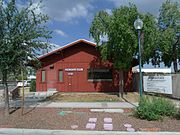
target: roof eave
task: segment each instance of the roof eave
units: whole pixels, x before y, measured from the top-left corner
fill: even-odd
[[[72,42],[68,44],[66,44],[66,45],[61,47],[46,54],[39,57],[37,58],[40,60],[46,57],[55,53],[63,50],[74,45],[82,42],[86,43],[95,47],[96,45],[96,43],[83,39],[79,39],[77,40]]]

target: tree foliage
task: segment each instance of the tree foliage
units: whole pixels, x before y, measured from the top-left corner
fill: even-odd
[[[7,5],[0,5],[0,13],[1,11],[0,21],[0,71],[2,74],[3,82],[6,87],[6,97],[8,93],[7,80],[7,76],[13,72],[15,73],[19,73],[19,71],[33,59],[36,59],[36,55],[39,49],[44,48],[48,44],[44,43],[45,39],[51,38],[50,33],[51,33],[47,28],[45,24],[48,20],[48,16],[44,14],[35,12],[37,8],[37,7],[32,6],[32,2],[29,2],[28,6],[20,9],[17,8],[16,1],[14,0],[10,0],[10,1],[5,4]],[[5,101],[8,102],[8,99]]]
[[[180,46],[179,37],[176,36],[180,34],[180,4],[179,6],[178,2],[171,2],[170,0],[166,0],[162,5],[160,9],[160,13],[158,18],[159,30],[160,35],[159,36],[159,45],[161,54],[162,60],[165,64],[165,65],[170,67],[172,62],[173,62],[175,72],[176,70],[177,72],[177,59],[180,59]]]
[[[15,0],[11,0],[3,10],[2,12],[3,12],[1,17],[2,19],[1,24],[3,24],[3,30],[1,34],[2,35],[0,47],[1,47],[0,55],[2,66],[6,67],[0,69],[8,69],[10,70],[17,69],[13,67],[15,66],[19,66],[20,67],[31,59],[36,58],[36,54],[39,49],[45,46],[41,39],[46,38],[46,39],[50,37],[49,32],[42,24],[48,21],[48,16],[40,13],[38,14],[34,12],[36,7],[32,9],[32,3],[29,4],[28,7],[18,10],[16,6]]]
[[[139,15],[143,22],[144,23],[143,28],[141,31],[142,57],[142,64],[151,62],[154,65],[160,65],[160,62],[164,62],[165,66],[171,66],[171,63],[173,63],[175,72],[177,71],[177,59],[180,59],[180,41],[179,43],[180,35],[180,4],[177,2],[171,2],[170,0],[166,0],[161,6],[159,12],[159,16],[157,20],[153,15],[148,13],[142,14],[137,11],[137,7],[133,4],[129,4],[129,6],[122,6],[117,9],[114,9],[110,15],[105,11],[101,11],[96,14],[90,28],[90,35],[100,47],[101,53],[103,59],[112,59],[116,68],[126,70],[130,68],[133,57],[138,56],[137,34],[134,28],[133,24],[137,17]],[[104,36],[108,38],[107,42],[102,42],[100,38]]]
[[[149,64],[150,61],[153,65],[158,65],[160,63],[160,59],[158,54],[157,53],[159,49],[158,48],[159,34],[157,22],[155,17],[152,15],[148,13],[146,14],[144,14],[142,19],[144,23],[143,25],[142,38],[141,42],[142,46],[142,59],[143,63],[145,63]]]
[[[132,65],[133,58],[138,55],[138,43],[137,32],[134,27],[134,22],[137,18],[138,14],[142,20],[143,18],[144,26],[142,30],[142,36],[145,35],[142,39],[143,41],[143,51],[148,52],[143,54],[143,62],[149,62],[149,57],[152,56],[156,47],[156,41],[157,43],[156,37],[157,33],[156,30],[157,26],[155,20],[155,18],[150,14],[140,14],[137,9],[137,7],[133,4],[128,5],[130,6],[122,6],[119,8],[113,10],[111,15],[106,12],[107,11],[102,11],[98,12],[96,16],[95,16],[90,28],[90,35],[100,47],[102,58],[106,60],[109,59],[113,60],[113,61],[115,68],[124,70],[128,70]],[[107,42],[101,42],[101,37],[104,37],[102,36],[107,36],[108,40]]]

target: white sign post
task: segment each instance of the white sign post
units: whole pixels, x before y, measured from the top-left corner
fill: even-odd
[[[144,91],[149,92],[161,93],[168,94],[172,94],[172,76],[158,76],[154,75],[152,76],[143,76]]]

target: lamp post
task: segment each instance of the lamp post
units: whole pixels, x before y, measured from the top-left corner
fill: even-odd
[[[135,28],[138,32],[138,41],[139,55],[139,89],[140,97],[142,97],[142,79],[141,64],[141,49],[140,38],[140,34],[142,33],[140,33],[143,26],[143,21],[138,17],[140,16],[138,16],[134,23],[134,26]]]

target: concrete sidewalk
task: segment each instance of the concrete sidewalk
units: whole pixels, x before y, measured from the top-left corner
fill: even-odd
[[[76,130],[78,131],[72,130],[55,130],[39,129],[24,129],[8,128],[0,128],[0,135],[180,135],[180,133],[178,132],[126,132],[122,131],[124,132],[118,131],[80,131]]]
[[[138,106],[138,105],[137,101],[136,103],[120,102],[44,102],[46,103],[41,103],[36,107],[47,107],[62,108],[133,108]]]
[[[25,100],[25,107],[41,107],[39,108],[43,107],[56,108],[95,108],[93,109],[98,108],[133,108],[138,106],[138,104],[137,102],[133,103],[123,102],[56,102],[46,101],[42,101],[35,99],[27,99],[29,100]],[[21,107],[21,100],[17,100],[15,101],[11,101],[10,104],[11,107]],[[4,107],[4,103],[2,101],[0,104],[0,107]]]
[[[95,108],[93,109],[100,108],[130,108],[134,108],[138,106],[138,102],[131,103],[129,102],[56,102],[46,101],[42,101],[38,99],[25,99],[25,107],[38,107],[43,108],[41,107],[57,108]],[[17,100],[15,101],[10,101],[10,107],[21,107],[21,100]],[[175,103],[177,108],[180,108],[180,102],[177,102]],[[0,102],[0,108],[4,107],[4,102]]]

